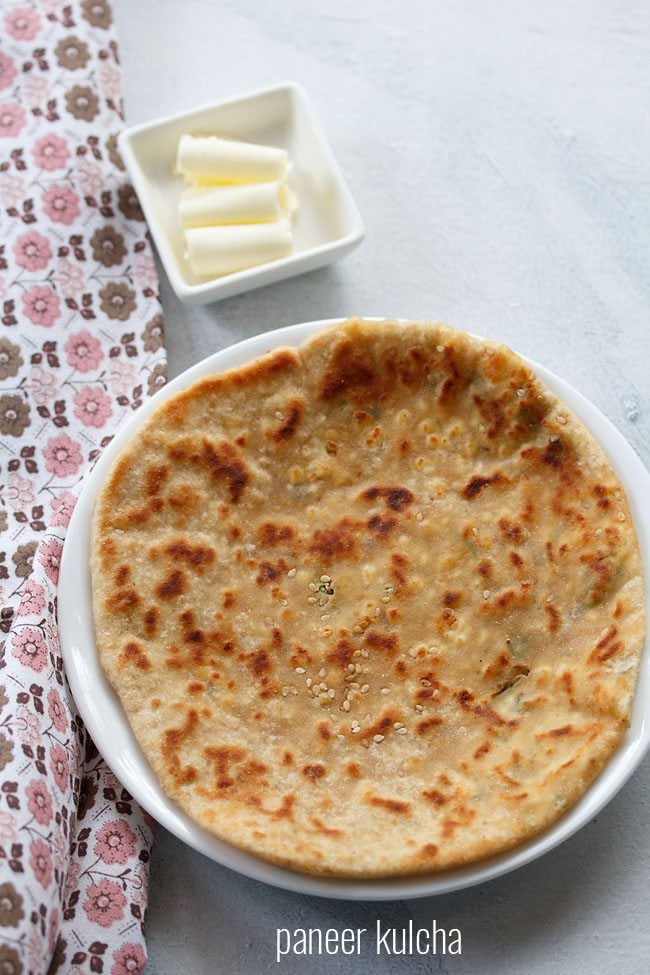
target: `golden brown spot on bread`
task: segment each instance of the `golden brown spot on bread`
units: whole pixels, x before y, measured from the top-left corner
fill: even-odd
[[[411,804],[400,800],[389,798],[385,798],[374,795],[370,795],[366,797],[365,802],[370,805],[387,811],[397,815],[405,815],[410,816],[412,811]]]
[[[325,741],[329,741],[333,737],[333,733],[329,722],[325,721],[321,721],[318,725],[318,733],[319,737]]]
[[[304,410],[304,402],[299,399],[294,399],[284,409],[288,414],[279,427],[278,426],[267,435],[276,443],[282,443],[292,438],[302,417]]]
[[[474,751],[473,756],[476,760],[478,760],[485,756],[491,749],[491,744],[487,741],[483,743]]]
[[[354,779],[359,779],[361,776],[361,768],[359,764],[355,762],[351,762],[346,765],[346,770],[349,776]]]
[[[620,640],[616,640],[618,633],[618,629],[615,625],[611,625],[604,635],[598,642],[588,658],[588,663],[593,664],[605,662],[623,648],[623,644]]]
[[[523,560],[521,556],[514,550],[509,553],[509,558],[512,565],[518,568],[523,565]]]
[[[511,541],[516,544],[521,544],[524,540],[525,536],[521,526],[505,517],[503,517],[499,520],[498,524],[504,539]]]
[[[165,551],[176,560],[184,563],[197,572],[202,572],[206,566],[210,565],[214,562],[216,555],[215,550],[211,547],[199,544],[192,545],[183,539],[179,539],[170,543],[165,546]]]
[[[158,709],[161,705],[162,701],[157,697],[153,697],[155,698],[152,698],[150,703],[152,708],[154,709]]]
[[[373,367],[366,357],[349,338],[344,338],[335,346],[320,382],[319,395],[322,400],[329,401],[349,394],[357,404],[379,398],[380,392],[379,381]]]
[[[326,565],[337,559],[350,559],[356,552],[359,523],[345,517],[329,527],[315,530],[308,545],[308,551],[311,556]]]
[[[127,565],[120,565],[115,572],[114,578],[115,584],[119,586],[123,586],[128,579],[130,575],[130,567]]]
[[[282,757],[282,766],[289,766],[293,765],[295,760],[293,753],[289,750],[285,750]]]
[[[370,531],[379,538],[385,538],[389,536],[397,523],[396,519],[391,517],[383,518],[379,515],[374,515],[369,518],[366,524]]]
[[[492,574],[493,570],[493,564],[491,560],[487,558],[483,558],[479,563],[477,568],[480,575],[484,578],[490,578]]]
[[[574,730],[572,724],[568,724],[542,732],[538,733],[534,736],[539,740],[547,738],[562,737],[572,734]]]
[[[407,580],[404,570],[409,563],[408,557],[402,553],[394,552],[391,556],[391,576],[399,588],[400,586],[406,586]]]
[[[111,594],[106,600],[107,604],[111,609],[122,612],[128,611],[136,606],[140,604],[140,597],[133,587],[130,588],[118,590]]]
[[[501,403],[499,399],[485,398],[474,393],[473,400],[482,418],[488,425],[487,433],[489,438],[493,438],[497,436],[505,424],[506,420],[506,416]]]
[[[267,585],[269,582],[273,582],[282,577],[286,570],[286,561],[281,558],[274,563],[265,560],[260,563],[258,573],[256,577],[256,583],[261,586]]]
[[[125,663],[132,663],[142,671],[147,671],[151,669],[151,661],[141,645],[134,641],[130,641],[125,646],[120,656],[121,661]]]
[[[388,509],[397,512],[402,512],[413,502],[414,496],[411,491],[406,488],[400,487],[372,487],[363,491],[360,497],[364,500],[371,501],[379,499],[383,499]]]
[[[482,476],[477,476],[471,479],[462,491],[462,496],[468,500],[472,500],[484,491],[487,487],[509,483],[508,479],[499,471],[494,472],[496,473],[486,477]]]
[[[320,763],[316,763],[305,765],[302,770],[303,775],[309,780],[313,782],[325,776],[326,772],[325,766]]]
[[[291,542],[295,536],[295,530],[291,525],[281,524],[277,524],[270,522],[265,522],[260,527],[257,534],[260,544],[269,547],[275,547],[282,544]]]
[[[204,438],[202,460],[215,480],[226,480],[231,501],[237,504],[251,479],[251,474],[240,453],[235,446],[227,441],[222,441],[216,445]]]
[[[458,591],[450,591],[452,590],[444,592],[442,599],[443,604],[445,607],[454,608],[458,606],[462,596],[462,592]]]
[[[180,570],[174,570],[156,587],[156,593],[162,598],[172,598],[185,592],[187,587],[184,573]]]
[[[447,803],[449,800],[443,793],[436,789],[427,789],[422,791],[422,796],[439,807]]]
[[[203,682],[194,680],[187,683],[187,691],[190,693],[198,693],[205,690],[205,685]]]
[[[230,609],[235,605],[236,599],[235,593],[231,590],[224,590],[222,597],[222,605],[224,609]]]
[[[431,843],[426,843],[420,850],[420,856],[428,859],[433,858],[438,854],[439,850],[438,845]]]
[[[547,603],[544,608],[548,618],[548,623],[547,625],[549,632],[554,633],[558,631],[562,624],[562,618],[560,612],[551,604]]]
[[[145,612],[143,617],[145,634],[149,637],[155,637],[157,630],[157,626],[159,613],[157,607],[151,605]]]
[[[193,513],[200,504],[200,497],[196,491],[188,484],[180,484],[166,496],[167,503],[177,515],[187,516]]]
[[[326,826],[317,816],[311,817],[311,821],[317,831],[327,836],[331,836],[331,837],[344,835],[342,830]]]
[[[183,728],[169,729],[162,735],[162,757],[168,773],[177,786],[189,784],[197,779],[198,773],[195,767],[191,766],[182,767],[178,753],[183,745],[193,734],[199,722],[198,712],[191,707],[187,713],[186,719]]]
[[[433,728],[443,724],[443,720],[438,717],[431,717],[419,721],[416,726],[416,733],[421,736],[424,735]]]
[[[346,670],[352,659],[354,651],[354,645],[348,639],[345,638],[338,640],[334,650],[328,653],[326,659],[330,662],[339,666],[341,669]]]
[[[383,653],[389,656],[393,656],[397,652],[399,645],[399,640],[397,634],[368,629],[364,635],[364,644],[372,650]]]
[[[146,471],[146,482],[145,491],[148,496],[154,496],[158,495],[169,476],[169,469],[167,465],[149,466]]]

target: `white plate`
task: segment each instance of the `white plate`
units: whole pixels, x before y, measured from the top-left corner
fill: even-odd
[[[512,850],[469,866],[439,873],[384,880],[356,881],[307,876],[262,861],[214,837],[191,820],[164,793],[135,740],[119,702],[103,674],[94,643],[89,564],[91,518],[95,499],[120,449],[150,413],[164,401],[206,374],[239,366],[279,346],[298,346],[311,334],[333,322],[323,321],[290,326],[248,339],[206,358],[169,383],[140,409],[119,431],[89,475],[74,512],[62,557],[59,596],[59,626],[67,676],[82,717],[99,750],[123,784],[155,819],[185,842],[215,860],[246,875],[286,889],[335,898],[369,900],[400,899],[444,893],[486,881],[524,865],[561,843],[594,817],[631,776],[650,746],[650,652],[646,645],[641,664],[630,727],[620,747],[578,803],[546,831]],[[650,475],[625,439],[595,406],[561,379],[534,363],[529,363],[549,388],[565,401],[599,440],[626,490],[644,561],[646,584],[646,605],[650,604],[650,530],[641,513],[650,495]]]
[[[125,129],[119,135],[119,146],[169,280],[178,297],[186,303],[208,303],[324,266],[345,255],[362,241],[365,231],[361,217],[323,131],[303,90],[298,85],[288,83]],[[284,258],[255,267],[208,280],[196,277],[184,255],[185,245],[177,210],[183,183],[173,172],[179,139],[184,134],[213,134],[286,149],[293,167],[289,180],[298,200],[298,209],[293,222],[294,253]]]

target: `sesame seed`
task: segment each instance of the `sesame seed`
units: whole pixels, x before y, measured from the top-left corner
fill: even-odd
[[[395,722],[393,726],[396,730],[403,728],[403,724],[400,722]]]
[[[353,658],[357,658],[361,656],[362,655],[362,651],[358,649],[353,652]]]
[[[322,614],[321,617],[321,621],[325,621],[331,619],[330,614]]]
[[[478,529],[475,527],[472,528],[472,533],[474,536],[478,536]]]
[[[332,688],[330,688],[327,692],[329,698],[334,698],[336,693],[334,689]]]
[[[381,609],[380,607],[376,607],[374,613],[375,617],[378,617],[381,613]]]
[[[353,631],[355,634],[359,634],[363,633],[363,628],[358,624],[353,627]]]
[[[328,685],[324,681],[320,681],[322,682],[318,685],[322,691],[326,692],[328,689]]]
[[[319,671],[318,676],[322,678],[326,676],[326,672],[325,668],[321,668]]]
[[[291,686],[290,689],[291,694],[295,696],[297,695],[298,691],[296,687],[295,686]]]
[[[321,630],[321,635],[325,637],[327,637],[331,636],[332,632],[332,630],[328,627],[326,627]]]
[[[365,748],[367,748],[369,747],[369,743],[367,739],[363,739],[362,738],[361,743]]]
[[[288,686],[283,686],[282,689],[282,694],[284,697],[288,696],[289,692],[289,690]]]
[[[355,672],[357,673],[361,673],[363,672],[363,668],[361,664],[357,663],[356,665],[355,663]]]
[[[301,667],[297,667],[299,668],[295,668],[295,673],[300,674],[304,674],[306,673],[305,668]]]
[[[483,597],[486,601],[489,598],[490,594],[490,590],[484,590],[483,593]]]
[[[351,729],[351,733],[354,734],[356,734],[360,733],[360,727],[356,726]]]
[[[287,575],[290,579],[295,577],[297,573],[297,568],[293,568],[288,571]]]
[[[349,700],[348,701],[347,699],[343,701],[342,707],[344,711],[349,712],[351,707]]]
[[[306,685],[309,689],[311,687],[313,682],[311,678],[307,678],[306,681]]]
[[[361,657],[367,659],[369,656],[369,652],[366,650],[364,649],[360,651]]]
[[[382,688],[381,690],[381,694],[384,695],[386,695],[390,693],[389,688]]]
[[[350,674],[354,674],[355,672],[355,665],[351,663],[352,664],[349,664],[347,669]]]
[[[386,603],[390,602],[390,596],[386,595],[380,598],[383,603]]]
[[[416,520],[419,522],[422,522],[423,520],[423,514],[422,512],[418,512],[416,516]]]
[[[316,604],[317,600],[316,597],[311,596],[310,598],[309,596],[307,602],[310,604]]]
[[[275,414],[275,416],[277,420],[281,420],[283,419],[283,415],[281,411],[276,411]]]
[[[360,684],[356,681],[352,681],[350,684],[350,688],[357,690],[360,688]]]
[[[342,734],[338,734],[337,737],[338,739],[345,740],[346,736]]]
[[[320,581],[324,583],[328,583],[331,582],[331,577],[327,575],[321,575],[320,580]]]
[[[401,728],[397,730],[397,733],[401,735],[409,734],[408,733],[408,729],[404,727],[401,727]]]
[[[416,704],[415,706],[415,710],[420,713],[422,713],[424,710],[424,706],[419,704]]]
[[[624,522],[626,519],[626,517],[624,513],[623,512],[619,512],[617,516],[617,517],[620,522]]]
[[[309,589],[313,591],[317,591],[317,587],[315,583],[311,582],[310,584],[309,582]]]
[[[384,740],[384,736],[379,734],[373,736],[373,741],[377,743],[379,743],[383,741]]]

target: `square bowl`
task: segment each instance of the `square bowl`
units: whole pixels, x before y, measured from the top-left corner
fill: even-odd
[[[303,90],[296,84],[286,83],[243,96],[126,129],[120,133],[118,144],[164,267],[174,291],[182,301],[193,304],[208,303],[324,266],[345,255],[361,242],[365,233],[362,219],[322,129]],[[291,163],[290,184],[299,201],[293,224],[294,250],[289,256],[251,268],[207,280],[194,274],[184,254],[185,243],[178,215],[178,202],[185,184],[174,171],[178,142],[182,134],[199,135],[212,134],[286,149]]]

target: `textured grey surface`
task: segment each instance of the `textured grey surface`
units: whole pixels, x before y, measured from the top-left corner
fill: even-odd
[[[648,465],[650,458],[650,263],[650,129],[650,23],[647,1],[533,0],[418,0],[396,3],[385,0],[319,0],[307,3],[251,0],[114,0],[125,70],[128,120],[134,123],[283,80],[296,80],[308,91],[367,223],[368,239],[353,255],[334,267],[204,308],[184,309],[162,279],[171,375],[242,337],[293,322],[351,314],[439,318],[509,344],[565,377],[593,401],[618,425]],[[159,830],[153,861],[149,934],[151,975],[284,972],[290,973],[443,972],[488,975],[589,975],[596,972],[643,975],[650,969],[647,887],[650,879],[650,764],[647,760],[611,805],[575,837],[531,866],[479,888],[436,899],[381,905],[332,902],[274,891],[213,864]],[[410,918],[462,928],[464,954],[459,958],[328,957],[274,961],[275,927],[373,927],[377,917],[401,926]]]

